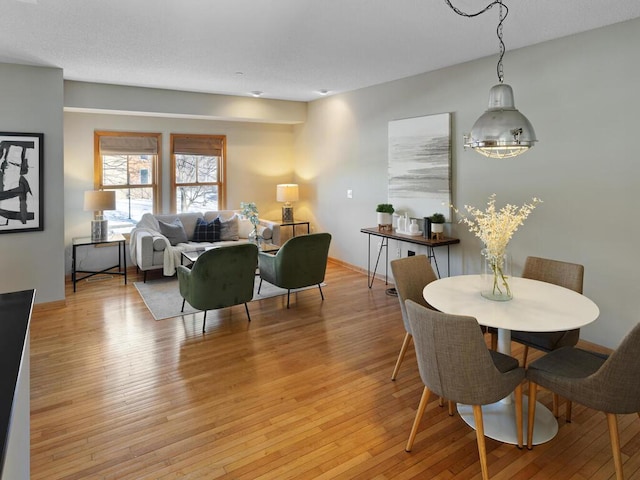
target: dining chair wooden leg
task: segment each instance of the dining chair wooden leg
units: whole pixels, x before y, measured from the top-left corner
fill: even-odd
[[[486,453],[486,447],[485,442],[483,421],[482,410],[480,405],[473,405],[473,409],[477,441],[480,460],[482,475],[483,480],[488,480],[489,476],[488,473],[488,469]]]
[[[556,392],[552,394],[553,401],[553,405],[552,409],[554,417],[557,418],[559,417],[559,396]]]
[[[455,405],[453,401],[449,400],[448,401],[448,412],[449,416],[454,416],[455,414]]]
[[[423,390],[422,396],[416,414],[413,425],[411,430],[409,439],[405,448],[405,451],[410,452],[412,448],[417,432],[419,424],[427,405],[430,395],[429,389],[425,386]]]
[[[444,405],[444,399],[443,397],[439,397],[439,399],[438,403],[440,407],[443,407]],[[640,413],[639,414],[640,416]]]
[[[497,333],[492,333],[490,334],[491,338],[491,349],[495,351],[497,351],[497,346],[498,338]]]
[[[525,369],[527,364],[528,353],[529,347],[526,345],[524,345],[523,358],[523,363],[522,365]]]
[[[566,405],[565,409],[566,421],[567,423],[571,423],[572,406],[572,402],[570,400],[566,400]]]
[[[607,413],[607,419],[609,430],[610,439],[617,480],[623,480],[624,476],[623,475],[622,461],[620,447],[617,419],[616,414],[611,413]]]
[[[522,384],[518,384],[515,389],[515,397],[516,405],[515,412],[516,416],[517,438],[517,444],[518,448],[523,449],[523,407],[522,388]]]
[[[402,363],[407,350],[410,344],[412,336],[409,332],[406,332],[397,360],[396,364],[393,371],[391,378],[392,382],[396,380],[397,374]]]
[[[537,384],[529,380],[528,410],[528,417],[527,440],[527,447],[530,451],[533,447],[533,435],[535,416],[535,409],[537,394]]]

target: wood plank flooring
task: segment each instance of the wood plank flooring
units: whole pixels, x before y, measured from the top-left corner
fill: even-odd
[[[206,334],[202,334],[202,313],[155,322],[132,284],[137,279],[134,271],[126,287],[120,277],[104,281],[79,283],[76,294],[68,285],[66,306],[35,306],[31,329],[31,478],[35,480],[72,479],[367,479],[481,479],[475,434],[457,415],[450,417],[434,398],[428,405],[412,453],[403,451],[422,391],[412,346],[395,382],[390,377],[404,334],[397,298],[386,295],[384,282],[378,281],[368,290],[365,275],[330,262],[322,302],[316,289],[294,295],[289,311],[284,296],[249,303],[252,321],[248,324],[243,305],[208,314]],[[530,479],[595,480],[615,478],[605,416],[575,404],[572,424],[561,420],[558,437],[529,451],[487,439],[489,469],[492,479]],[[628,480],[640,479],[640,421],[637,415],[622,415],[619,420],[625,474]],[[550,406],[551,394],[540,391],[539,400]]]

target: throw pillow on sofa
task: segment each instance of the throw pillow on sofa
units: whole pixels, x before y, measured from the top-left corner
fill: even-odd
[[[198,242],[217,242],[221,240],[221,221],[217,218],[209,222],[205,221],[204,219],[198,218],[196,224],[194,232],[193,241]]]
[[[248,238],[250,233],[253,231],[254,227],[250,220],[249,220],[245,218],[240,218],[238,222],[238,234],[240,238]]]
[[[238,216],[234,214],[232,217],[226,220],[219,216],[216,218],[220,221],[221,227],[220,240],[224,241],[235,240],[239,240],[238,223]]]
[[[159,220],[158,222],[160,231],[169,241],[173,247],[179,243],[184,243],[188,242],[188,238],[183,225],[179,218],[170,224]]]

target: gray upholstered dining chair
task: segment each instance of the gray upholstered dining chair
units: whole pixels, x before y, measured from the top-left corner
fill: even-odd
[[[417,255],[393,260],[390,263],[394,279],[404,325],[406,333],[390,380],[395,380],[408,348],[411,342],[412,336],[404,302],[409,299],[426,307],[433,309],[424,299],[422,292],[425,286],[433,281],[437,280],[436,275],[426,255]]]
[[[537,387],[542,386],[570,400],[606,413],[617,480],[623,480],[623,472],[616,414],[627,414],[636,413],[640,418],[640,322],[627,335],[616,350],[608,357],[574,347],[562,347],[529,364],[526,375],[529,380],[529,398],[528,425],[534,425]],[[527,437],[527,448],[532,449],[533,428],[529,427]]]
[[[417,356],[420,375],[425,385],[405,451],[411,451],[420,421],[427,405],[431,392],[456,402],[472,405],[476,427],[476,434],[483,480],[488,480],[488,468],[486,454],[482,410],[480,406],[496,402],[515,391],[518,447],[522,448],[523,438],[522,413],[522,388],[521,383],[526,373],[515,358],[488,349],[476,319],[472,317],[447,314],[426,308],[411,300],[406,300],[406,307]]]
[[[530,256],[526,260],[522,274],[523,278],[538,280],[567,288],[582,294],[583,286],[584,267],[578,264]],[[546,332],[533,332],[511,331],[511,340],[524,345],[523,364],[526,368],[529,347],[546,352],[549,352],[562,347],[576,345],[579,339],[580,329],[574,329],[568,331]]]
[[[247,303],[251,301],[253,297],[255,278],[255,271],[258,261],[258,249],[256,245],[251,243],[241,244],[214,248],[201,254],[190,269],[180,264],[177,268],[180,294],[183,298],[181,311],[184,311],[185,301],[189,303],[193,308],[204,311],[203,326],[203,334],[205,330],[207,310],[219,309],[244,303],[247,316],[249,321],[251,320]]]

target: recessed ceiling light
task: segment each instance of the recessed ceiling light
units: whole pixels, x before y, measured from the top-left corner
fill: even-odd
[[[252,90],[251,95],[255,97],[259,97],[265,92],[259,91],[255,90],[257,91],[253,91]]]
[[[329,92],[329,90],[323,89],[319,90],[318,89],[318,93],[321,95],[326,96]]]

